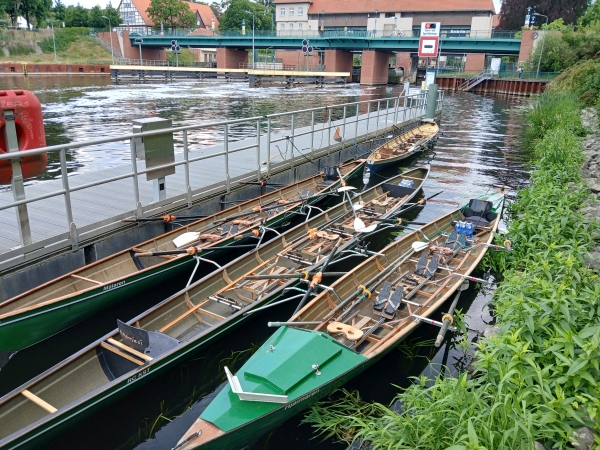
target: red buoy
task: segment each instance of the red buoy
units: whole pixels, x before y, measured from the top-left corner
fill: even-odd
[[[5,154],[7,150],[7,144],[5,140],[5,126],[4,111],[11,110],[16,114],[15,123],[19,151],[29,150],[46,146],[45,132],[43,122],[41,105],[37,97],[29,91],[23,90],[5,90],[0,92],[0,154]],[[48,161],[48,157],[46,153],[38,155],[25,157],[21,162],[24,179],[34,177],[44,172]],[[0,160],[0,184],[6,184],[11,182],[12,172],[12,165],[10,160]]]

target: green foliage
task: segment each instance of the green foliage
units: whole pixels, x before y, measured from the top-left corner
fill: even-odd
[[[103,28],[108,25],[108,21],[101,16],[103,16],[103,12],[99,5],[96,5],[89,10],[89,21],[88,26],[94,28]]]
[[[578,22],[581,27],[587,27],[591,25],[595,22],[600,22],[600,3],[594,2],[586,10],[584,15],[580,17]]]
[[[103,15],[108,17],[110,18],[110,22],[113,27],[117,26],[123,23],[123,21],[119,12],[115,7],[113,7],[111,2],[109,1],[106,7],[103,11]]]
[[[418,379],[395,400],[403,408],[399,413],[378,404],[369,405],[346,399],[333,405],[315,406],[306,418],[320,433],[333,435],[348,442],[359,438],[370,441],[373,448],[440,450],[531,449],[537,440],[547,448],[570,449],[570,437],[574,428],[584,425],[597,429],[600,424],[600,325],[600,279],[584,265],[583,255],[592,246],[595,227],[583,224],[583,216],[577,211],[590,194],[578,172],[582,162],[581,139],[574,131],[582,128],[575,114],[578,110],[577,96],[550,94],[543,95],[528,117],[528,123],[537,129],[531,142],[536,160],[530,187],[519,192],[510,209],[509,237],[513,242],[514,252],[488,253],[486,257],[505,277],[493,296],[499,335],[479,341],[473,364],[477,376],[470,379],[465,372],[456,378]],[[557,120],[556,111],[564,110],[564,120]],[[549,108],[546,118],[542,106]]]
[[[528,7],[532,7],[533,11],[548,16],[548,21],[552,22],[559,19],[563,19],[564,23],[571,24],[576,23],[578,18],[584,13],[590,4],[590,0],[504,0],[502,3],[499,28],[505,30],[515,30],[519,29],[523,26]],[[537,25],[545,23],[545,18],[541,17],[536,17]]]
[[[186,49],[181,49],[181,51],[177,58],[179,64],[189,63],[194,62],[193,54],[190,50]],[[166,53],[167,59],[169,62],[176,63],[176,57],[175,53],[168,49]]]
[[[62,1],[60,0],[56,0],[56,2],[52,10],[55,19],[61,22],[65,20],[66,12],[66,7]]]
[[[66,27],[89,27],[89,23],[90,19],[89,15],[89,11],[82,6],[78,4],[77,6],[67,6],[65,13],[65,23]]]
[[[542,57],[540,67],[540,72],[560,72],[565,68],[571,66],[575,61],[576,57],[575,50],[568,44],[560,33],[548,32],[542,37],[543,43],[543,54],[542,51],[542,45],[536,45],[531,55],[528,63],[526,63],[526,70],[531,71],[536,71],[538,66],[538,62],[542,53]]]
[[[89,35],[89,28],[80,27],[78,28],[54,28],[56,47],[57,52],[65,51],[69,45],[80,37]],[[43,52],[49,53],[54,51],[52,35],[44,39],[40,42],[40,46]]]
[[[8,49],[11,56],[22,56],[29,55],[35,53],[35,49],[31,46],[20,42],[13,42],[9,44]]]
[[[566,25],[562,17],[558,19],[549,23],[547,27],[547,30],[551,31],[568,32],[573,32],[574,30],[574,26],[575,25],[571,24]],[[545,27],[542,28],[545,29]]]
[[[262,4],[252,2],[249,0],[227,0],[222,5],[226,9],[222,17],[219,27],[220,30],[242,30],[242,20],[246,21],[246,32],[251,34],[252,30],[252,24],[253,16],[248,11],[254,14],[255,25],[255,30],[271,30],[271,21],[270,10],[265,8]]]
[[[575,65],[563,72],[550,86],[548,91],[558,93],[575,93],[585,105],[596,105],[600,97],[600,60],[588,60]]]
[[[181,28],[188,28],[194,26],[196,22],[196,16],[190,9],[188,3],[182,0],[151,0],[150,5],[146,11],[154,23],[156,28],[160,28],[160,23],[163,22],[165,28],[170,28],[174,29]]]

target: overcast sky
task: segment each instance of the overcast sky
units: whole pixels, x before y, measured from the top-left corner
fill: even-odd
[[[103,8],[108,4],[109,0],[62,0],[65,5],[75,5],[79,4],[89,9],[98,4]],[[500,0],[493,0],[497,11],[499,11],[500,7]],[[121,0],[112,0],[112,6],[116,8],[119,4]],[[206,1],[206,3],[211,3],[213,0]]]

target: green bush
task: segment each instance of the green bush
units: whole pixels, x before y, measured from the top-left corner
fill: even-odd
[[[35,49],[29,45],[24,44],[19,42],[17,42],[9,44],[8,49],[11,56],[24,56],[32,54],[35,52]]]
[[[59,52],[65,51],[71,43],[84,36],[89,36],[89,28],[83,27],[75,27],[71,28],[54,28],[55,37],[56,51]],[[52,35],[51,35],[40,42],[40,46],[43,52],[50,53],[54,51],[54,44]]]

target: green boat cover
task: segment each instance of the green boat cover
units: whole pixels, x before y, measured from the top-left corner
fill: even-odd
[[[317,394],[320,387],[342,375],[351,369],[365,362],[366,358],[342,345],[325,333],[286,327],[280,327],[241,368],[237,373],[242,389],[247,392],[282,395],[288,395],[288,404],[248,401],[241,401],[228,384],[215,398],[202,414],[201,418],[215,425],[226,432],[246,424],[278,408],[296,405],[296,400],[308,393]],[[312,365],[318,365],[319,376]]]

